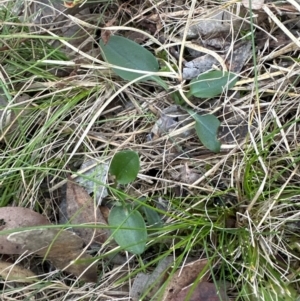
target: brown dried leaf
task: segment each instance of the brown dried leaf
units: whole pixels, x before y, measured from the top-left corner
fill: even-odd
[[[214,65],[218,66],[219,64],[217,60],[215,58],[208,54],[202,56],[185,63],[184,65],[183,72],[183,79],[191,79],[196,77],[200,74],[205,72],[211,69]]]
[[[171,280],[168,284],[165,291],[164,296],[162,300],[167,301],[174,301],[176,297],[180,292],[183,288],[189,285],[197,278],[199,274],[203,269],[207,265],[208,261],[207,259],[201,259],[196,261],[195,261],[186,265],[182,268],[177,271],[173,276]],[[202,277],[202,281],[207,281],[208,276],[206,274]]]
[[[130,292],[130,296],[134,301],[138,301],[145,291],[151,289],[148,293],[147,296],[150,300],[157,292],[162,285],[165,280],[167,276],[167,271],[173,262],[174,258],[170,256],[164,258],[160,261],[155,269],[151,274],[147,275],[143,273],[139,273],[136,277],[133,284]]]
[[[110,37],[112,32],[109,30],[105,29],[105,27],[108,27],[113,26],[114,22],[115,24],[117,14],[119,13],[117,12],[116,16],[110,20],[106,23],[104,29],[102,29],[101,34],[101,38],[103,41],[105,46],[109,40]],[[122,5],[121,6],[122,8]]]
[[[251,46],[252,48],[252,42],[250,41],[245,41],[247,42],[243,43],[237,47],[234,48],[232,55],[227,61],[229,66],[229,70],[235,73],[239,73],[241,71],[244,66],[246,62],[252,55],[252,51]]]
[[[139,44],[140,44],[144,43],[147,39],[147,36],[141,32],[137,32],[133,31],[134,32],[127,32],[129,33],[125,34],[125,37]]]
[[[187,118],[186,112],[183,111],[179,106],[175,105],[171,105],[162,110],[160,118],[156,121],[151,131],[155,138],[157,138],[167,134],[188,124],[189,122]],[[186,137],[190,135],[192,131],[189,129],[176,136],[182,137]]]
[[[65,202],[62,202],[61,207],[61,213],[60,222],[65,223],[67,219],[70,224],[93,224],[96,226],[100,224],[107,225],[106,221],[103,217],[101,212],[97,206],[95,205],[93,200],[86,191],[86,190],[77,184],[73,181],[69,179],[67,183],[67,194]],[[88,244],[93,241],[99,243],[103,243],[107,240],[110,235],[109,229],[94,228],[77,228],[73,231],[84,240]]]
[[[99,209],[103,217],[106,222],[108,221],[108,217],[110,212],[109,208],[106,206],[99,206]]]
[[[190,169],[190,168],[186,162],[181,168],[181,182],[189,184],[191,184],[193,183],[200,178],[200,174],[196,172],[195,171],[194,169]]]
[[[11,230],[17,228],[28,227],[32,226],[49,225],[50,223],[46,217],[27,208],[19,207],[4,207],[0,209],[0,234],[2,231]],[[20,244],[13,243],[7,240],[7,235],[0,235],[0,253],[3,254],[23,254],[24,250]]]
[[[130,296],[133,301],[138,301],[143,293],[146,289],[147,288],[146,285],[149,279],[149,278],[151,276],[141,272],[137,274],[135,278],[132,286],[130,292]]]
[[[83,240],[75,234],[69,231],[54,229],[36,229],[34,230],[28,230],[10,234],[7,239],[12,242],[23,246],[23,251],[28,250],[51,261],[58,269],[64,269],[68,272],[76,276],[80,276],[81,279],[88,282],[96,282],[97,278],[97,269],[95,265],[90,266],[91,256],[83,252]],[[80,260],[83,261],[78,263],[72,261]]]
[[[0,260],[0,276],[6,281],[13,281],[18,282],[29,283],[34,282],[38,280],[36,276],[38,276],[36,274],[20,265],[16,264],[11,264],[11,263]]]
[[[241,112],[237,112],[226,110],[226,114],[224,117],[224,121],[221,123],[218,135],[218,139],[224,144],[235,144],[240,143],[246,138],[248,134],[250,129],[253,135],[257,129],[257,124],[254,120],[250,126],[248,124],[248,117],[245,113],[243,116]]]
[[[189,299],[189,301],[225,301],[229,300],[227,295],[225,291],[221,288],[217,288],[214,283],[204,282],[200,282],[194,290]],[[173,301],[184,301],[189,294],[189,288],[188,288],[181,290],[178,295],[174,297]]]
[[[230,20],[226,23],[224,19],[224,15],[225,11],[219,11],[217,14],[213,15],[208,19],[202,19],[198,22],[189,27],[188,31],[187,36],[190,39],[197,38],[200,36],[204,39],[208,37],[212,38],[218,36],[224,36],[229,33],[230,33],[231,28],[230,27],[231,23]]]
[[[274,31],[276,32],[272,32],[272,35],[273,39],[269,39],[269,38],[266,32],[262,31],[260,31],[256,32],[256,43],[258,48],[264,48],[266,44],[269,47],[267,48],[273,49],[283,47],[291,43],[291,40],[283,31],[279,30]]]
[[[101,32],[101,39],[103,40],[104,44],[105,46],[109,40],[110,37],[112,32],[109,30],[103,29]]]

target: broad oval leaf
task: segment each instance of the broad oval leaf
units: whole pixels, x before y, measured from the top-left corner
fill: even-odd
[[[202,116],[197,114],[192,114],[192,116],[195,120],[196,122],[195,126],[198,137],[205,147],[214,152],[220,152],[220,148],[221,144],[219,140],[217,139],[217,135],[218,129],[220,125],[220,121],[213,115],[210,114]]]
[[[141,254],[144,252],[147,239],[147,232],[145,222],[143,218],[140,213],[136,210],[132,211],[129,206],[115,206],[111,211],[108,218],[108,222],[112,229],[113,233],[112,234],[117,243],[124,249],[131,253],[136,254]]]
[[[140,168],[140,163],[138,154],[133,151],[128,150],[124,151],[121,151],[115,154],[111,162],[109,172],[116,177],[116,181],[120,184],[127,184],[135,180]]]
[[[148,227],[152,228],[150,229],[155,229],[163,227],[163,223],[161,218],[157,212],[153,209],[149,207],[143,206],[143,210],[146,217]]]
[[[135,208],[137,208],[140,212],[144,213],[148,231],[149,229],[153,230],[152,229],[162,228],[163,226],[163,222],[160,216],[156,210],[150,206],[146,206],[145,203],[147,202],[148,198],[144,197],[140,197],[138,202],[136,202],[136,204]]]
[[[100,44],[101,50],[106,61],[111,64],[124,68],[132,69],[141,71],[156,72],[159,70],[159,65],[157,60],[153,54],[149,51],[143,47],[136,43],[126,38],[119,36],[111,36],[106,44],[101,39],[99,43]],[[132,71],[120,70],[122,69],[113,68],[113,71],[122,78],[129,81],[134,80],[144,75],[145,74]],[[140,81],[155,80],[165,88],[167,88],[167,86],[162,79],[157,76],[149,75]]]
[[[238,79],[236,74],[228,72],[218,71],[210,71],[212,72],[205,73],[200,75],[196,78],[191,81],[189,95],[192,95],[196,97],[203,98],[209,98],[217,96],[221,94],[225,88],[228,89],[232,88],[236,83]]]

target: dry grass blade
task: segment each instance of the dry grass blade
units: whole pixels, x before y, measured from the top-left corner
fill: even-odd
[[[272,12],[265,4],[263,7],[264,10],[268,15],[278,26],[300,49],[300,43],[299,39],[296,38],[282,23]]]

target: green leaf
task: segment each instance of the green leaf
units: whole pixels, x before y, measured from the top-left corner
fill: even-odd
[[[145,222],[141,214],[137,211],[131,211],[129,206],[115,206],[111,211],[109,215],[108,220],[109,225],[114,229],[112,234],[118,245],[127,251],[134,254],[142,254],[145,249],[147,238],[147,232]]]
[[[162,219],[161,218],[157,212],[153,209],[149,207],[143,206],[142,208],[146,217],[147,223],[147,225],[153,229],[157,228],[161,228],[163,225]]]
[[[188,96],[192,95],[196,97],[203,98],[209,98],[217,96],[221,94],[225,88],[229,89],[233,87],[236,83],[238,79],[234,73],[218,71],[212,71],[200,75],[191,81],[190,86],[190,90]]]
[[[145,205],[148,199],[149,198],[143,197],[141,197],[135,202],[134,207],[135,208],[141,212],[145,214],[146,219],[147,223],[147,228],[149,231],[150,227],[152,229],[162,228],[163,226],[163,222],[160,216],[156,210],[150,206],[147,206]]]
[[[189,110],[187,111],[189,112],[196,122],[195,126],[198,137],[205,147],[214,152],[220,152],[220,148],[221,144],[219,140],[217,139],[217,135],[218,129],[220,125],[220,121],[213,115],[210,114],[202,116],[193,112]]]
[[[111,162],[109,172],[116,177],[116,181],[120,184],[127,184],[135,180],[140,168],[140,163],[138,154],[133,151],[128,150],[124,151],[121,151],[115,154]]]
[[[136,43],[126,38],[119,36],[111,36],[106,44],[101,39],[99,45],[100,43],[101,50],[106,61],[110,64],[125,68],[137,70],[141,71],[156,72],[159,70],[159,65],[157,60],[153,54],[149,51],[143,47]],[[129,81],[134,80],[144,75],[133,71],[129,71],[113,68],[113,71],[122,78]],[[165,82],[157,76],[151,75],[142,79],[141,81],[153,80],[157,82],[161,85],[166,89],[168,88]]]
[[[174,92],[170,94],[170,95],[174,101],[175,103],[176,104],[181,106],[185,104],[185,102],[183,98],[181,96],[179,92],[180,91],[174,91]]]

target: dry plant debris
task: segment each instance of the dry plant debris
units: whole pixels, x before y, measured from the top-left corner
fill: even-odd
[[[92,257],[84,252],[83,248],[84,244],[84,240],[79,237],[72,232],[63,230],[46,228],[42,229],[35,229],[18,232],[21,228],[45,225],[48,226],[50,224],[47,218],[29,209],[18,207],[5,207],[0,209],[1,225],[1,232],[5,233],[0,236],[0,248],[2,254],[24,254],[28,251],[43,257],[51,261],[57,269],[64,269],[68,272],[76,276],[80,276],[83,280],[94,283],[97,279],[97,272],[95,264],[90,267]],[[27,277],[32,276],[29,270],[27,274],[19,266],[13,267],[15,271],[4,273],[7,266],[3,263],[4,266],[2,276],[5,275],[10,280],[16,276],[22,276]],[[76,263],[75,260],[88,260],[88,262]],[[7,234],[9,230],[14,233]]]
[[[91,228],[74,228],[74,232],[83,239],[83,241],[87,244],[94,242],[101,244],[106,242],[110,235],[109,230],[105,228],[101,228],[101,225],[107,226],[107,223],[103,217],[101,211],[95,204],[94,200],[92,199],[84,188],[80,186],[69,177],[67,184],[66,198],[61,202],[60,207],[60,223],[62,224],[66,223],[78,225],[93,225],[99,227],[95,229]]]
[[[256,1],[243,0],[242,2],[245,7],[249,9],[250,8],[251,8],[255,10],[259,10],[263,7],[264,1],[265,0],[254,0]]]
[[[12,230],[24,227],[38,226],[43,225],[50,225],[50,223],[46,217],[31,210],[26,208],[18,207],[4,207],[0,209],[0,218],[1,224],[0,228],[1,230],[0,234],[5,231]],[[8,234],[0,235],[0,254],[21,254],[25,252],[23,245],[10,242],[12,241],[7,240]]]
[[[208,260],[204,259],[194,261],[187,264],[174,273],[171,274],[171,279],[169,280],[167,275],[173,262],[172,257],[167,257],[159,262],[155,270],[149,276],[143,273],[139,273],[136,278],[130,293],[131,298],[135,301],[140,300],[140,297],[147,292],[147,298],[154,298],[155,300],[174,301],[172,300],[181,301],[186,300],[187,296],[190,296],[189,300],[194,301],[210,301],[229,300],[225,291],[225,287],[222,287],[213,283],[208,282],[209,276],[208,270],[203,273],[203,269],[207,266]],[[165,290],[165,295],[159,297],[156,295],[160,288],[166,280],[168,281]],[[200,283],[198,283],[196,287],[192,288],[192,293],[189,292],[196,278],[202,274]]]
[[[98,163],[95,159],[87,160],[83,163],[78,171],[83,175],[76,178],[76,182],[86,190],[89,195],[93,193],[98,205],[101,204],[103,198],[107,197],[108,193],[107,188],[103,185],[107,184],[107,180],[109,165],[108,163]],[[100,183],[95,183],[96,180]]]
[[[31,271],[18,264],[14,264],[0,260],[0,275],[5,281],[24,282],[30,283],[39,281],[38,280],[37,275]]]
[[[172,255],[174,265],[181,266],[190,255],[194,258],[218,257],[217,267],[211,263],[209,273],[200,282],[190,286],[194,279],[186,279],[184,272],[192,273],[186,264],[163,283],[170,283],[165,296],[166,300],[184,300],[191,287],[195,288],[190,300],[217,300],[216,290],[224,300],[296,300],[300,297],[300,262],[299,233],[300,1],[289,0],[285,2],[259,1],[88,1],[79,6],[79,2],[0,0],[0,207],[1,230],[6,235],[0,236],[0,254],[20,254],[27,250],[33,253],[22,260],[28,260],[29,272],[35,254],[51,261],[50,267],[45,264],[43,277],[47,278],[41,290],[25,283],[6,283],[14,278],[18,260],[24,257],[10,256],[8,269],[13,277],[2,273],[2,300],[130,300],[130,293],[139,298],[129,289],[139,271],[149,274],[159,266],[159,259]],[[143,203],[157,213],[163,222],[159,229],[150,230],[145,252],[138,258],[103,245],[111,233],[100,226],[107,224],[98,206],[100,204],[106,213],[115,204],[117,194],[125,202],[138,207],[141,197],[147,200]],[[113,36],[133,38],[158,59],[158,74],[169,88],[165,89],[152,81],[130,83],[113,72],[115,66],[108,65],[100,52],[99,42],[102,35],[105,44]],[[122,148],[137,152],[142,160],[137,181],[108,190],[108,195],[97,195],[95,189],[87,191],[66,177],[71,170],[74,175],[82,172],[81,167],[87,159],[107,162]],[[197,97],[185,99],[192,78],[208,70],[235,71],[239,79],[233,89],[225,90],[218,96],[203,100]],[[222,142],[220,153],[213,153],[200,144],[193,128],[194,120],[182,111],[176,100],[183,99],[198,115],[214,114],[221,123],[217,138]],[[71,232],[40,227],[51,224],[68,224],[78,236]],[[35,229],[8,234],[18,228],[31,227]],[[112,256],[121,256],[127,260],[113,263]],[[68,195],[64,201],[62,185],[67,184]],[[54,268],[66,270],[69,274],[54,272]],[[94,181],[112,185],[101,177]],[[155,301],[153,290],[146,296]],[[217,284],[229,281],[230,285],[222,287]],[[145,290],[154,285],[151,279]],[[196,279],[201,267],[195,268]],[[36,212],[47,212],[47,218]],[[159,291],[163,282],[153,289]],[[95,286],[91,282],[99,280]]]
[[[225,293],[222,289],[215,287],[217,286],[213,283],[205,282],[200,282],[195,289],[188,300],[191,301],[218,301],[222,300],[226,301],[229,300]],[[186,299],[189,295],[189,291],[190,290],[187,289],[183,290],[177,295],[172,299],[167,299],[165,300],[181,301],[186,300]]]
[[[63,269],[72,274],[79,277],[83,280],[89,282],[97,282],[97,268],[94,261],[92,261],[92,256],[84,252],[83,247],[83,240],[72,232],[56,229],[37,229],[35,230],[27,230],[10,234],[7,239],[11,242],[21,245],[24,251],[27,250],[44,258],[51,261],[57,269]],[[75,262],[80,259],[83,262]]]
[[[175,272],[171,279],[168,283],[162,300],[167,301],[175,300],[182,289],[189,285],[194,281],[207,265],[208,261],[207,259],[201,259],[196,261],[195,261],[186,265]],[[205,271],[201,277],[201,281],[208,281],[208,275]]]

